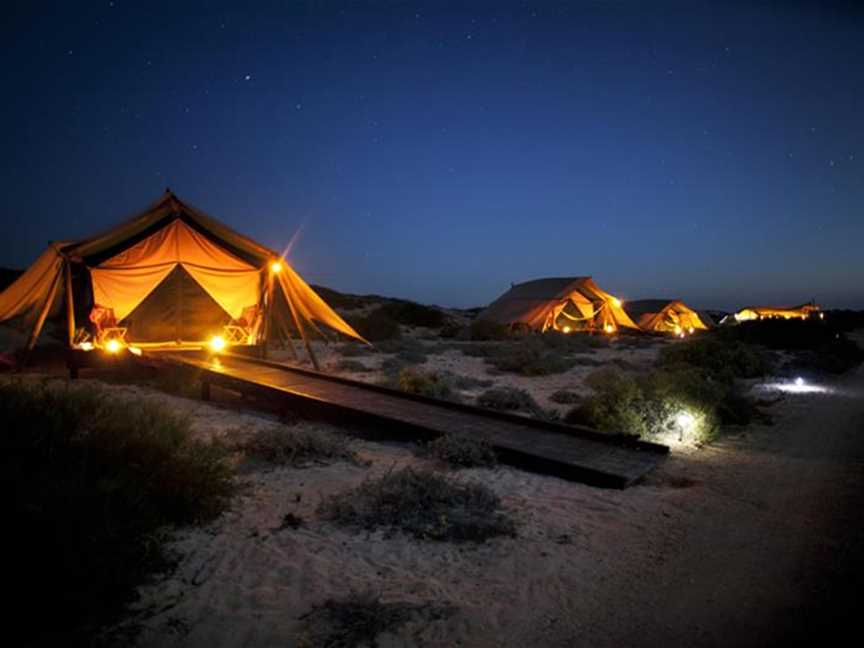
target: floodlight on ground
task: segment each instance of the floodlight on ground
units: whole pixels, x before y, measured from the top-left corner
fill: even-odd
[[[217,353],[222,351],[226,348],[226,343],[225,339],[221,336],[216,336],[212,337],[209,343],[209,346],[212,351]]]

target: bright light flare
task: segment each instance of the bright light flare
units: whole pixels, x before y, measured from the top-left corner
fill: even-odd
[[[695,331],[694,326],[693,328],[692,326],[688,328],[688,332],[691,336]]]
[[[110,339],[106,344],[105,348],[109,353],[114,354],[118,353],[122,349],[122,345],[119,341],[115,339]]]
[[[128,349],[133,355],[140,356],[142,355],[142,351],[140,348],[136,347],[131,347],[131,345]]]
[[[90,351],[94,349],[94,346],[92,342],[87,341],[79,344],[78,347],[81,350],[86,351]]]
[[[615,329],[613,325],[607,323],[604,327],[604,329],[605,333],[610,334],[614,333]]]
[[[276,261],[276,262],[271,263],[270,268],[271,272],[275,274],[279,274],[282,270],[282,266],[281,262]]]
[[[209,343],[209,346],[212,351],[217,353],[223,351],[226,347],[226,343],[225,339],[221,336],[216,336],[212,337]]]
[[[566,325],[564,327],[563,325],[562,332],[565,334],[569,334],[571,331],[571,327]]]
[[[612,296],[612,301],[614,306],[619,308],[622,306],[622,302],[619,298],[613,297]]]
[[[765,383],[760,386],[762,390],[793,394],[823,394],[836,393],[835,389],[830,387],[813,384],[806,381],[801,377],[798,377],[793,380],[788,381]]]

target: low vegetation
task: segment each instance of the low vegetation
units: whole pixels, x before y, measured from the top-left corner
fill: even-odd
[[[298,643],[301,648],[345,648],[357,646],[378,646],[377,637],[384,633],[392,633],[413,619],[422,619],[428,622],[445,618],[452,613],[452,607],[427,604],[418,604],[399,601],[384,603],[376,592],[353,592],[343,599],[329,599],[302,617],[303,625]]]
[[[575,392],[567,390],[557,390],[548,397],[553,402],[558,404],[573,405],[582,402],[583,396]]]
[[[357,332],[367,340],[374,342],[386,340],[397,339],[401,337],[401,330],[398,322],[391,317],[383,310],[379,307],[365,316],[359,315],[348,315],[345,319]]]
[[[676,441],[699,445],[711,440],[717,432],[719,423],[718,407],[727,395],[727,386],[705,379],[697,370],[684,370],[679,367],[676,371],[655,371],[641,375],[633,375],[608,368],[595,371],[586,378],[586,383],[594,392],[566,415],[565,422],[586,425],[604,431],[637,435],[643,438],[669,442]]]
[[[501,386],[486,390],[477,397],[477,404],[482,407],[502,411],[523,412],[539,418],[547,418],[546,413],[526,390],[507,386]]]
[[[412,368],[405,368],[398,374],[397,387],[404,392],[452,402],[460,402],[461,398],[451,378],[452,374],[446,372],[424,371]]]
[[[463,483],[445,475],[406,468],[366,482],[347,492],[329,497],[320,504],[318,511],[321,516],[341,526],[368,531],[402,532],[420,539],[460,542],[482,542],[491,537],[515,535],[515,523],[501,511],[500,499],[488,487],[477,483]]]
[[[447,318],[443,311],[437,308],[403,300],[392,300],[381,306],[379,310],[388,317],[402,325],[417,327],[439,328],[445,324]]]
[[[321,429],[305,429],[297,427],[274,426],[256,430],[235,447],[250,458],[281,466],[303,467],[315,464],[324,465],[338,461],[358,462],[356,454],[349,449],[349,442],[346,437]]]
[[[164,563],[159,540],[166,525],[181,525],[211,520],[225,508],[235,489],[227,447],[193,440],[187,420],[150,401],[125,397],[92,388],[8,381],[0,382],[0,467],[6,498],[5,555],[12,558],[4,575],[6,587],[13,593],[7,618],[13,626],[37,608],[43,621],[25,629],[36,645],[42,636],[62,637],[65,644],[87,644],[99,626],[116,617],[147,574]],[[7,632],[21,636],[21,629],[7,627]]]
[[[427,444],[423,453],[454,468],[473,468],[477,467],[486,468],[491,467],[497,464],[497,457],[493,448],[485,439],[472,437],[464,435],[447,435],[442,436]]]

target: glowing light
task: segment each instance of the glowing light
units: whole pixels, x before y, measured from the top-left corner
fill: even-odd
[[[92,342],[87,341],[79,344],[78,347],[80,350],[89,351],[93,350],[94,346]]]
[[[819,318],[823,320],[824,320],[824,313],[819,312],[821,313],[819,313]]]
[[[566,325],[562,328],[562,332],[566,334],[569,334],[571,331],[571,327],[567,325]]]
[[[614,306],[620,308],[622,305],[622,301],[619,299],[615,297],[613,297],[612,300]]]
[[[212,337],[209,343],[211,350],[218,353],[224,350],[226,346],[226,340],[221,336],[216,336]]]
[[[613,333],[615,329],[613,325],[607,323],[604,327],[604,331],[608,334],[609,334]]]
[[[695,331],[694,326],[693,328],[692,326],[688,328],[688,333],[692,335]]]
[[[685,431],[694,425],[696,421],[693,415],[685,411],[681,411],[676,415],[675,420],[676,424]]]
[[[796,386],[803,386],[805,381],[804,380],[802,377],[797,377],[794,382]]]
[[[281,272],[282,268],[282,264],[281,263],[277,261],[278,262],[274,262],[270,265],[270,269],[273,274]]]
[[[107,342],[105,347],[108,352],[114,354],[118,353],[122,347],[121,343],[117,339],[112,339]]]
[[[761,385],[761,389],[769,391],[775,391],[792,394],[820,394],[837,393],[834,388],[819,385],[809,384],[799,377],[793,381],[787,382],[766,383]]]
[[[676,325],[674,329],[675,334],[680,336],[682,333],[682,329],[680,326]]]
[[[137,356],[141,356],[142,355],[142,351],[140,348],[136,347],[131,347],[131,346],[127,348],[131,353]]]

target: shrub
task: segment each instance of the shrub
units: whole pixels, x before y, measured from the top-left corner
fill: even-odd
[[[750,345],[735,341],[728,341],[715,337],[702,337],[702,338],[670,345],[661,350],[658,364],[662,367],[673,367],[677,365],[687,365],[698,368],[706,375],[714,379],[730,383],[737,378],[755,378],[766,374],[772,370],[772,362],[765,353]]]
[[[392,633],[416,616],[421,616],[431,620],[441,619],[452,613],[452,607],[402,602],[383,603],[377,594],[369,591],[359,593],[353,592],[345,599],[329,599],[300,618],[305,622],[299,640],[300,648],[345,648],[364,645],[377,646],[377,637],[384,632]]]
[[[40,632],[64,636],[66,643],[86,643],[98,627],[120,613],[139,583],[164,559],[158,543],[162,526],[210,520],[225,508],[235,488],[225,446],[195,441],[189,432],[189,421],[150,401],[125,397],[93,388],[1,382],[0,391],[0,470],[7,499],[5,511],[7,528],[16,532],[5,534],[6,552],[15,557],[5,575],[7,585],[15,594],[10,621],[28,618],[16,614],[15,605],[23,612],[40,608],[44,623],[27,627],[28,635],[38,644]]]
[[[383,305],[378,309],[386,316],[400,324],[408,326],[438,328],[444,324],[446,319],[445,315],[440,309],[408,301],[394,300]]]
[[[356,315],[347,317],[346,320],[358,333],[366,339],[373,342],[384,340],[397,339],[401,337],[401,330],[398,323],[379,307],[364,317]]]
[[[582,402],[583,398],[581,395],[575,392],[567,390],[559,390],[550,395],[549,399],[553,402],[560,404],[568,404],[572,405]]]
[[[718,418],[717,409],[728,393],[728,386],[707,379],[695,368],[672,371],[657,371],[641,376],[634,376],[607,369],[598,370],[586,377],[586,384],[595,392],[565,416],[565,422],[586,425],[604,431],[636,435],[665,442],[680,441],[699,444],[710,441],[717,432]]]
[[[512,338],[512,333],[508,327],[488,320],[474,320],[470,326],[470,334],[471,340],[480,341],[487,341],[508,340]]]
[[[246,455],[272,464],[302,467],[312,464],[324,465],[342,460],[357,463],[357,457],[348,447],[348,440],[344,437],[322,430],[310,430],[269,427],[257,430],[236,446]]]
[[[347,492],[329,497],[322,502],[318,509],[319,514],[339,525],[370,531],[381,529],[388,531],[400,531],[421,539],[482,542],[491,537],[502,535],[515,536],[515,523],[501,512],[499,498],[485,485],[473,483],[462,483],[438,474],[406,468],[374,480],[370,480]]]
[[[498,355],[493,355],[486,360],[500,371],[519,374],[525,376],[540,376],[566,372],[575,365],[575,361],[558,352],[546,350],[544,343],[533,336],[502,350]]]
[[[461,399],[453,386],[446,372],[425,372],[407,367],[399,373],[398,388],[407,393],[416,394],[436,399],[457,402]]]
[[[543,417],[545,414],[542,409],[526,390],[507,386],[503,386],[490,389],[477,396],[477,404],[486,408],[505,411],[523,411],[535,416]]]
[[[337,370],[351,372],[368,372],[372,370],[361,362],[355,360],[345,359],[341,359],[336,365]]]
[[[490,467],[497,464],[496,452],[486,440],[464,435],[448,435],[441,436],[428,444],[425,449],[427,454],[453,467]]]

